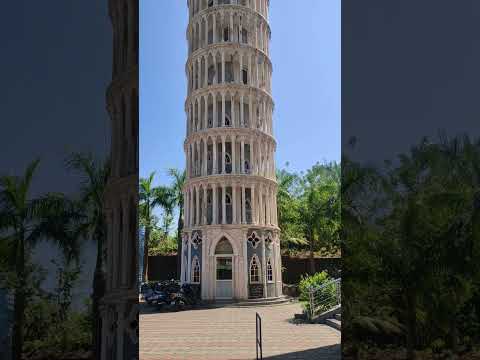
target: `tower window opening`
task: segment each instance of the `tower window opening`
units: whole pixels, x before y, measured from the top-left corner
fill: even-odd
[[[270,257],[267,262],[267,281],[269,282],[273,282],[273,270],[271,262],[271,261]]]
[[[193,260],[192,277],[192,283],[200,283],[200,265],[199,261],[197,257],[196,256]]]
[[[250,276],[250,283],[259,283],[260,281],[260,274],[259,263],[256,255],[254,255],[250,263],[250,272],[249,270]]]
[[[223,39],[225,42],[229,41],[229,28],[227,27],[225,27],[223,33]]]
[[[243,69],[242,72],[242,76],[243,84],[247,84],[248,82],[248,73],[247,69]]]
[[[248,31],[246,29],[242,29],[242,34],[241,39],[242,43],[247,44],[248,42]]]

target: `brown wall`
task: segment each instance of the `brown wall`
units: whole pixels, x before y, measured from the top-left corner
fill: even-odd
[[[174,255],[169,255],[165,256],[149,256],[149,267],[148,272],[149,280],[157,281],[162,280],[177,279],[176,256]],[[309,258],[293,258],[286,256],[282,256],[282,265],[285,269],[282,274],[283,282],[287,284],[294,284],[298,282],[303,274],[308,274],[310,267]],[[340,276],[341,264],[341,258],[315,258],[315,270],[318,271],[326,270],[330,276],[336,278]]]

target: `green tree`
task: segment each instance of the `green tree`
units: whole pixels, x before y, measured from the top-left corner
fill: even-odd
[[[90,239],[96,242],[97,246],[97,254],[93,280],[92,303],[92,315],[94,320],[92,323],[92,335],[94,352],[97,359],[100,355],[101,337],[101,319],[99,309],[99,301],[104,294],[105,286],[105,276],[103,268],[104,255],[103,251],[107,235],[104,208],[105,193],[108,179],[110,175],[110,161],[97,162],[91,154],[72,153],[66,160],[67,169],[79,175],[81,180],[79,191],[79,199],[81,218],[75,234],[85,239]]]
[[[70,204],[61,194],[49,194],[36,198],[30,198],[33,177],[40,161],[36,160],[28,165],[23,176],[12,176],[6,175],[0,177],[0,231],[2,243],[6,244],[10,262],[6,265],[12,272],[14,299],[14,321],[12,351],[14,360],[21,359],[24,340],[24,324],[29,272],[27,264],[30,256],[30,252],[40,238],[56,241],[66,254],[74,254],[73,245],[69,243],[69,237],[60,236],[58,224],[58,218],[71,211]],[[61,214],[61,216],[50,216],[53,214]]]
[[[172,178],[173,182],[171,186],[174,196],[174,200],[175,206],[178,206],[179,210],[179,214],[177,228],[177,274],[180,274],[181,261],[182,243],[182,232],[184,225],[184,206],[183,189],[186,179],[186,170],[181,171],[172,168],[168,170],[168,175]]]
[[[156,207],[162,207],[167,215],[173,213],[174,203],[174,195],[172,191],[169,187],[163,186],[154,187],[153,183],[155,172],[152,172],[148,178],[140,178],[139,201],[139,206],[140,226],[144,227],[145,231],[144,242],[143,267],[143,281],[148,281],[148,259],[150,239],[150,235],[155,225],[155,218],[153,212]]]

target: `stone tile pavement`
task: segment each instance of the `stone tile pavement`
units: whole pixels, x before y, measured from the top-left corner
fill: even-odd
[[[341,359],[340,350],[340,332],[323,324],[296,324],[291,321],[295,313],[299,313],[301,309],[298,303],[264,307],[255,307],[241,308],[229,307],[192,310],[173,313],[144,313],[140,315],[140,360],[245,360],[255,359],[255,313],[258,312],[262,318],[263,346],[263,359],[280,360],[300,359],[304,360]]]

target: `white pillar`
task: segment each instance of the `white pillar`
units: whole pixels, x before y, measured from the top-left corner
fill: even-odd
[[[216,94],[214,91],[213,96],[213,116],[212,127],[216,127],[218,126],[217,123],[218,119],[217,112],[217,107]]]
[[[191,244],[190,239],[188,239],[187,244],[188,249],[187,266],[187,277],[186,275],[187,281],[185,282],[190,283],[191,283]]]
[[[207,188],[205,184],[203,187],[203,212],[203,224],[206,225],[207,225],[207,215],[208,211],[207,204]]]
[[[264,298],[268,297],[267,296],[267,275],[266,257],[265,244],[265,237],[266,236],[262,235],[262,278],[264,293]]]
[[[208,160],[207,162],[208,157],[207,144],[207,140],[205,137],[203,142],[204,144],[204,150],[203,167],[203,175],[206,176],[207,176],[207,168]]]
[[[213,137],[212,141],[213,149],[213,167],[212,174],[217,174],[217,148],[216,137]]]
[[[237,212],[236,191],[236,187],[234,183],[233,183],[231,187],[232,191],[232,224],[237,224]]]
[[[220,124],[221,124],[221,127],[224,127],[225,125],[225,113],[226,109],[225,108],[225,93],[222,92],[221,97],[222,95],[222,116]]]
[[[216,15],[217,14],[213,13],[213,26],[212,30],[213,34],[213,43],[216,43],[217,41],[217,37],[216,20]]]
[[[245,139],[241,138],[240,149],[241,153],[240,160],[241,165],[240,163],[241,173],[244,174],[245,172],[245,165],[244,167],[245,161],[245,157],[244,144],[245,146],[244,140]]]
[[[225,184],[222,184],[222,224],[225,224],[226,222],[226,188]]]
[[[197,185],[195,188],[195,200],[196,214],[195,225],[197,225],[197,226],[201,224],[200,213],[200,199],[199,188]]]
[[[244,224],[246,224],[246,200],[245,196],[246,194],[245,190],[245,186],[246,185],[242,184],[242,191],[241,200],[242,212],[242,216],[241,214],[242,219],[241,223]]]
[[[208,128],[208,95],[207,93],[204,97],[204,107],[205,105],[204,114],[204,124],[203,128],[206,129]]]
[[[224,174],[226,173],[225,164],[225,147],[226,149],[225,142],[225,136],[222,136],[222,155],[221,153],[222,159],[222,172],[220,173]]]
[[[218,211],[217,192],[217,186],[216,184],[212,184],[212,207],[213,217],[212,224],[218,224],[217,209]]]
[[[232,174],[235,174],[236,172],[236,137],[235,135],[231,135],[231,147],[232,155],[231,159],[232,163]]]
[[[221,51],[221,60],[222,76],[222,83],[225,83],[225,55],[224,51]]]
[[[243,93],[240,98],[240,125],[241,127],[245,127],[244,116],[244,100]]]
[[[252,184],[251,187],[251,208],[252,222],[253,224],[257,224],[258,223],[257,218],[257,213],[255,195],[255,184]]]

